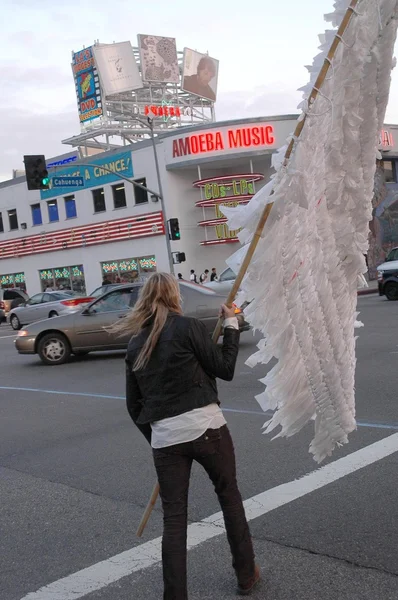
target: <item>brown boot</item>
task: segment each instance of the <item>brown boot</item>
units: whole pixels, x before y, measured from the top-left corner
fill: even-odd
[[[255,565],[255,571],[254,575],[248,583],[244,585],[238,584],[238,588],[237,591],[238,595],[249,595],[260,580],[261,577],[259,565]]]

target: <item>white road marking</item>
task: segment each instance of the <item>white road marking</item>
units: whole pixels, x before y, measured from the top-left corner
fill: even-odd
[[[374,463],[385,458],[398,451],[398,432],[312,472],[299,479],[283,484],[252,497],[245,501],[246,514],[249,521],[261,516]],[[135,572],[151,567],[161,561],[161,537],[152,540],[77,572],[26,595],[20,600],[75,600],[111,584]],[[203,520],[188,527],[188,549],[192,549],[202,543],[224,533],[223,513],[219,512]]]
[[[2,336],[0,334],[0,340],[3,339],[12,338],[16,338],[17,336],[17,334],[12,335]]]

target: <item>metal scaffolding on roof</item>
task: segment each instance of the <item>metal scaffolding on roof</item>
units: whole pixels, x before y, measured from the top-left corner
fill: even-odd
[[[89,148],[101,151],[116,149],[128,144],[132,144],[151,137],[151,129],[148,124],[148,117],[152,119],[154,136],[181,127],[214,122],[215,118],[214,103],[189,93],[182,90],[179,84],[171,83],[144,83],[143,88],[110,96],[103,95],[103,107],[104,113],[101,117],[81,124],[81,132],[61,142],[74,147],[79,147],[82,155],[87,157],[90,153]],[[134,46],[133,50],[138,67],[141,72],[139,48]],[[178,55],[180,71],[182,73],[183,52],[179,51]]]

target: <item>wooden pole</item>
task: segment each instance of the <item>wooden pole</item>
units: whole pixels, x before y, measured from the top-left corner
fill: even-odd
[[[337,49],[355,11],[356,6],[360,0],[352,0],[339,27],[331,46],[308,99],[308,112],[310,112],[328,73]],[[254,234],[233,286],[226,301],[226,306],[231,306],[234,300],[251,261],[259,241],[273,205],[273,201],[265,206],[259,220]],[[152,494],[137,531],[137,535],[141,537],[156,502],[159,491],[159,484],[157,483],[153,489]],[[291,140],[286,151],[284,159],[284,165],[286,166],[294,148],[296,139],[300,136],[307,118],[307,113],[303,118],[298,122]],[[216,343],[220,337],[222,326],[222,319],[220,318],[213,333],[212,339]]]
[[[149,501],[141,520],[136,533],[137,537],[141,537],[149,519],[153,509],[156,503],[160,488],[157,481],[154,487]]]

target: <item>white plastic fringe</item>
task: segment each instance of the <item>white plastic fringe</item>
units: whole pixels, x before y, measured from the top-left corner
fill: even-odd
[[[382,127],[388,98],[398,15],[398,0],[361,0],[332,62],[332,67],[313,106],[309,107],[307,100],[336,31],[327,31],[321,37],[321,52],[309,68],[310,82],[304,89],[303,108],[309,115],[287,166],[282,165],[286,146],[273,156],[273,165],[276,170],[273,180],[256,194],[247,206],[232,208],[221,207],[232,230],[241,228],[240,240],[244,246],[226,262],[237,272],[265,204],[275,202],[242,286],[238,301],[252,301],[245,310],[246,319],[265,336],[258,344],[258,351],[248,359],[247,365],[266,364],[274,357],[279,361],[262,380],[267,389],[256,398],[263,410],[275,410],[274,415],[264,426],[266,433],[281,427],[277,437],[289,437],[301,430],[311,419],[315,419],[315,434],[309,449],[318,463],[331,454],[335,447],[348,442],[348,434],[356,428],[354,387],[356,362],[354,328],[358,326],[356,307],[358,282],[364,284],[365,256],[368,246],[368,224],[372,217],[371,203],[379,134]],[[335,27],[339,24],[349,4],[349,0],[335,0],[335,13],[325,16]]]

